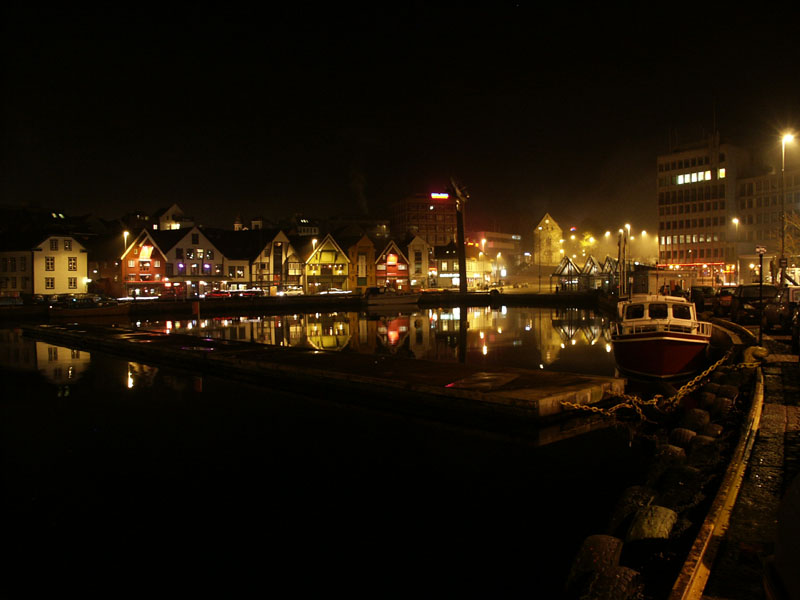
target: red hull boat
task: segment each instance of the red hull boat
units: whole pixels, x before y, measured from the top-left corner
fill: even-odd
[[[616,330],[612,337],[615,359],[620,370],[633,374],[659,378],[675,378],[691,375],[703,369],[707,362],[707,352],[712,330],[711,323],[697,321],[695,306],[682,298],[664,296],[642,295],[620,302],[618,308],[619,320],[616,324]]]

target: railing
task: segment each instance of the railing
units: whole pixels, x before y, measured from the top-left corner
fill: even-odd
[[[615,323],[615,330],[618,335],[654,332],[670,332],[691,333],[706,336],[711,334],[712,324],[706,322],[690,323],[670,321],[657,322],[649,321],[645,321],[640,323],[629,322],[623,323]]]

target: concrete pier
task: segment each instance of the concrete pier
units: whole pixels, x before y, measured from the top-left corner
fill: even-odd
[[[512,368],[478,369],[469,365],[353,353],[332,353],[306,349],[273,347],[258,344],[93,325],[32,325],[23,327],[26,335],[60,345],[91,351],[101,351],[144,362],[158,363],[285,389],[317,387],[323,398],[327,390],[337,390],[337,397],[392,410],[437,417],[444,414],[460,418],[469,417],[483,423],[498,420],[541,424],[542,420],[557,418],[565,412],[560,401],[582,404],[596,404],[611,396],[624,393],[625,379]]]

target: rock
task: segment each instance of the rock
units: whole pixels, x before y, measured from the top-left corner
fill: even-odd
[[[641,509],[636,514],[626,537],[626,542],[656,539],[664,540],[669,538],[672,528],[677,520],[677,512],[663,506],[652,505]]]
[[[695,432],[700,432],[704,427],[710,423],[710,415],[707,410],[699,409],[690,409],[685,415],[681,423],[681,427],[691,430]]]

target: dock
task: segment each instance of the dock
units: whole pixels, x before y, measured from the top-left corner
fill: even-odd
[[[561,401],[584,405],[596,404],[624,392],[625,379],[514,368],[481,369],[456,362],[441,362],[369,354],[324,352],[313,349],[276,347],[253,343],[147,331],[100,325],[66,324],[62,325],[26,325],[22,327],[26,336],[55,344],[88,351],[99,351],[124,357],[130,360],[163,365],[284,390],[318,388],[320,398],[335,394],[336,400],[429,417],[463,420],[481,423],[514,422],[517,427],[537,426],[566,414]]]
[[[369,311],[365,296],[355,294],[335,295],[268,296],[193,299],[177,300],[147,300],[129,301],[131,317],[142,319],[161,317],[184,318],[195,316],[199,313],[204,316],[214,316],[235,314],[291,314],[301,312]],[[417,308],[421,309],[463,306],[474,307],[483,306],[570,307],[612,312],[613,299],[596,293],[563,292],[559,293],[503,293],[496,290],[490,292],[468,292],[463,294],[455,291],[425,291],[420,297]],[[15,304],[0,306],[0,321],[19,322],[46,322],[49,318],[48,304]]]

